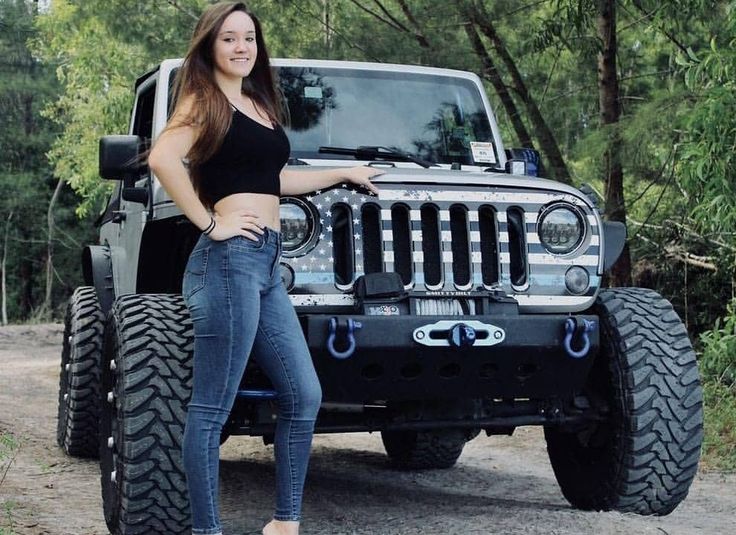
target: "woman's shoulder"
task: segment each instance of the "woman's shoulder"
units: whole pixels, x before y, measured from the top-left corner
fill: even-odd
[[[191,118],[195,115],[196,105],[196,96],[191,93],[179,96],[177,99],[172,117]]]
[[[196,109],[196,96],[193,94],[188,94],[178,97],[172,114],[169,121],[170,128],[191,127],[197,128],[198,120]]]

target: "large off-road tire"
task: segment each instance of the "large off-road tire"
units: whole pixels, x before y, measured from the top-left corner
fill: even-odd
[[[555,475],[564,495],[573,506],[589,510],[614,510],[644,514],[664,515],[672,512],[686,496],[697,469],[703,434],[702,392],[694,353],[685,328],[669,302],[653,291],[636,288],[602,290],[595,305],[601,328],[601,352],[597,357],[589,379],[588,392],[590,399],[600,399],[608,408],[608,418],[574,432],[552,427],[545,428],[548,452]]]
[[[384,446],[392,465],[397,468],[406,470],[417,469],[442,469],[449,468],[455,465],[468,439],[468,431],[460,429],[448,429],[446,430],[418,431],[382,431],[381,435]]]
[[[188,496],[181,458],[181,447],[187,404],[191,395],[193,334],[191,320],[183,299],[178,295],[130,295],[119,298],[113,305],[105,334],[103,385],[106,401],[102,412],[100,453],[103,508],[107,525],[112,535],[189,533],[191,523]]]
[[[57,443],[69,456],[95,458],[98,454],[98,427],[100,392],[100,366],[104,326],[104,316],[94,289],[90,287],[79,287],[74,292],[67,307],[61,361],[58,408],[57,431]]]

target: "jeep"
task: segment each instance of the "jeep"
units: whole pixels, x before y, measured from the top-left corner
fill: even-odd
[[[278,59],[272,62],[287,115],[285,129],[292,145],[288,166],[330,167],[362,164],[381,168],[378,196],[345,184],[281,200],[282,259],[279,270],[300,320],[324,393],[315,433],[380,432],[389,461],[398,469],[432,469],[453,467],[467,442],[480,433],[511,435],[517,426],[543,426],[550,462],[565,498],[576,508],[664,515],[684,500],[697,469],[703,429],[702,396],[695,356],[685,328],[669,302],[647,288],[603,288],[603,276],[618,258],[627,236],[623,224],[603,220],[594,194],[546,179],[536,151],[505,148],[481,80],[473,73],[426,67],[352,62]],[[193,326],[181,295],[182,271],[200,233],[173,203],[141,157],[165,125],[172,108],[171,88],[180,60],[167,60],[137,80],[128,135],[104,136],[99,144],[100,177],[114,181],[114,190],[98,221],[100,241],[83,249],[82,266],[86,286],[76,289],[68,306],[61,364],[57,441],[70,456],[99,457],[105,520],[112,534],[189,532],[189,506],[179,451],[192,380]],[[261,436],[267,445],[273,439],[277,394],[251,358],[221,440],[233,435]]]

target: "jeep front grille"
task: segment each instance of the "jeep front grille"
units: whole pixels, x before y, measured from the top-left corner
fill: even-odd
[[[488,207],[472,212],[462,205],[456,204],[445,210],[432,203],[425,203],[415,210],[402,203],[396,203],[383,208],[371,202],[362,205],[359,213],[352,213],[352,219],[363,222],[362,231],[356,241],[362,242],[364,272],[369,273],[394,271],[399,274],[406,287],[436,291],[449,287],[464,291],[471,290],[475,281],[487,286],[498,285],[498,242],[496,232],[498,225],[494,211]],[[334,258],[352,254],[354,245],[334,240],[333,246]],[[333,210],[333,228],[337,224]],[[335,266],[335,274],[343,276]],[[338,214],[339,218],[350,217]]]
[[[499,289],[517,299],[521,308],[572,307],[578,310],[590,305],[600,283],[600,235],[597,219],[585,202],[571,194],[552,191],[458,186],[448,190],[437,186],[404,188],[382,183],[380,198],[341,186],[306,197],[319,219],[313,247],[298,256],[285,256],[283,260],[296,273],[292,301],[299,306],[322,303],[349,304],[354,281],[362,274],[385,271],[399,273],[407,289],[433,297],[449,297]],[[573,203],[587,215],[588,233],[579,251],[563,257],[549,254],[539,242],[536,225],[539,210],[549,202],[562,200]],[[569,296],[564,287],[564,273],[574,264],[588,270],[592,288],[583,296]]]
[[[425,203],[415,210],[403,203],[395,203],[386,208],[372,202],[367,202],[354,212],[347,203],[334,204],[331,210],[333,259],[333,270],[337,287],[346,287],[362,273],[397,271],[407,288],[421,287],[431,291],[441,290],[449,285],[458,290],[471,290],[475,281],[487,286],[493,286],[499,283],[497,223],[495,210],[488,206],[472,211],[460,204],[454,204],[445,210],[431,203]],[[525,262],[520,259],[515,265]]]

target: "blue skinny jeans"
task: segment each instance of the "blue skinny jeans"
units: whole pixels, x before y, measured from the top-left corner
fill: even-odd
[[[222,533],[218,509],[219,453],[220,434],[232,407],[250,354],[270,379],[278,393],[278,415],[274,439],[277,484],[275,520],[299,520],[304,486],[315,421],[321,402],[321,389],[303,333],[278,271],[281,248],[280,233],[265,227],[265,233],[255,241],[241,236],[218,242],[202,235],[190,255],[183,280],[183,295],[191,314],[194,328],[194,358],[192,398],[189,404],[182,446],[182,458],[191,505],[192,533],[209,535]]]

